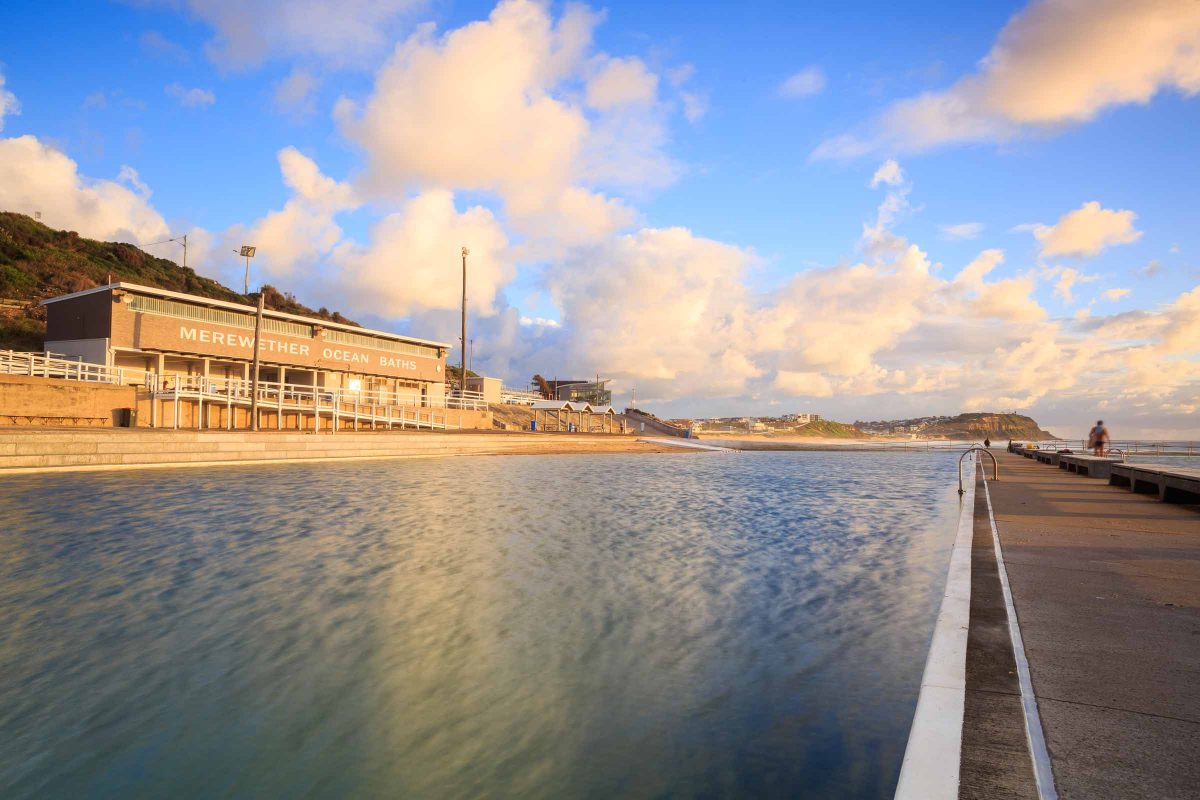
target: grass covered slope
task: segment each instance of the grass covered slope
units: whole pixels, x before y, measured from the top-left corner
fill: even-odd
[[[253,305],[257,302],[256,296],[239,294],[216,281],[202,276],[167,259],[155,257],[130,244],[87,239],[74,232],[55,230],[23,214],[0,211],[0,300],[11,302],[0,306],[0,349],[41,350],[45,331],[45,311],[37,303],[46,298],[83,290],[117,281],[133,283],[220,300]],[[265,305],[272,310],[317,317],[346,324],[355,324],[335,312],[311,309],[267,285],[264,290]]]
[[[1022,441],[1039,441],[1056,439],[1052,434],[1042,429],[1035,420],[1025,415],[983,412],[961,414],[951,419],[929,427],[920,434],[924,438],[931,436],[944,436],[951,439],[982,439],[986,436],[995,441],[1011,439]]]

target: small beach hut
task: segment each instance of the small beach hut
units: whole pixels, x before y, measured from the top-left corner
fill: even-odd
[[[598,430],[599,432],[612,433],[614,432],[617,411],[610,405],[605,405],[592,408],[591,413],[596,426],[589,425],[589,430]]]

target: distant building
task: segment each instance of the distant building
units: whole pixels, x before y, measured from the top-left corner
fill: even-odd
[[[579,380],[559,380],[545,381],[555,400],[574,402],[584,402],[596,406],[612,405],[612,392],[606,388],[610,381],[606,379],[598,379],[593,381]],[[534,391],[541,391],[540,387],[534,386]]]

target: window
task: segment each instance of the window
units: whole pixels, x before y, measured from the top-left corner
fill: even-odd
[[[129,306],[135,311],[249,329],[255,328],[255,315],[251,313],[201,306],[159,298],[131,295]],[[312,338],[314,328],[310,325],[264,317],[263,322],[263,331],[304,338]]]
[[[390,351],[400,353],[431,358],[438,358],[439,352],[437,348],[375,337],[339,330],[326,329],[324,335],[326,341],[331,342]]]

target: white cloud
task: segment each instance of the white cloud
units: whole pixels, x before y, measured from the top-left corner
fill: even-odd
[[[873,176],[870,184],[872,188],[876,188],[881,184],[885,184],[891,186],[896,186],[904,183],[904,175],[902,170],[898,163],[892,159],[887,159],[876,171]]]
[[[640,61],[588,55],[596,16],[582,6],[569,6],[558,20],[552,19],[545,6],[526,0],[503,0],[486,20],[474,22],[438,37],[428,24],[402,43],[376,77],[374,91],[360,110],[343,101],[335,111],[344,133],[367,154],[363,188],[377,196],[396,198],[415,185],[494,193],[503,199],[509,220],[522,232],[545,236],[560,231],[610,234],[629,222],[630,211],[595,188],[597,184],[648,187],[672,181],[677,168],[662,152],[666,134],[655,102],[647,103],[653,84]],[[593,100],[612,111],[592,113],[583,104],[571,102],[567,89],[581,80],[589,64],[602,63],[601,76],[607,76],[593,92]]]
[[[4,117],[7,115],[16,115],[20,113],[20,105],[16,97],[12,92],[5,89],[5,76],[0,73],[0,131],[3,131],[4,125]]]
[[[294,148],[288,147],[279,151],[277,155],[283,180],[293,193],[282,209],[269,213],[246,229],[236,227],[224,233],[222,249],[228,249],[236,240],[255,245],[258,249],[253,267],[258,274],[272,279],[287,278],[301,281],[315,274],[318,267],[343,240],[343,231],[334,219],[338,214],[357,207],[359,202],[351,186],[322,175],[316,163]]]
[[[1109,107],[1133,103],[1146,104],[1162,89],[1174,89],[1190,97],[1200,91],[1200,4],[1175,0],[1089,0],[1044,0],[1034,2],[1010,19],[976,73],[962,78],[946,90],[927,93],[892,104],[865,132],[836,137],[821,144],[813,157],[851,157],[879,149],[914,151],[956,142],[1001,141],[1029,132],[1089,121]]]
[[[790,396],[808,396],[822,398],[832,397],[834,392],[832,385],[826,377],[819,372],[807,372],[780,370],[775,374],[774,387],[777,391]]]
[[[388,215],[372,226],[368,245],[346,242],[337,245],[330,259],[336,270],[334,285],[352,308],[397,317],[424,311],[456,309],[461,301],[461,246],[469,246],[467,295],[473,314],[493,315],[498,310],[498,292],[516,276],[504,230],[490,211],[478,205],[460,213],[455,207],[453,195],[447,190],[430,190],[410,200],[400,211]]]
[[[1060,256],[1095,256],[1108,247],[1137,241],[1143,234],[1134,227],[1135,213],[1128,210],[1115,211],[1102,208],[1098,201],[1085,202],[1080,208],[1063,215],[1053,226],[1037,225],[1032,232],[1041,244],[1041,258]]]
[[[779,87],[779,93],[783,96],[789,98],[803,98],[819,94],[825,89],[827,81],[823,70],[818,66],[809,66],[787,78]]]
[[[145,243],[169,236],[169,229],[164,219],[148,202],[149,190],[131,167],[123,167],[119,179],[132,183],[134,191],[112,180],[91,180],[79,175],[76,163],[61,152],[28,135],[0,140],[0,208],[32,215],[40,211],[44,223],[52,227],[74,230],[84,237],[140,243]]]
[[[1077,284],[1090,283],[1098,280],[1099,276],[1085,274],[1075,268],[1057,267],[1047,270],[1046,275],[1050,278],[1058,277],[1054,287],[1054,295],[1061,298],[1067,304],[1074,302],[1073,289]]]
[[[941,225],[939,229],[943,238],[954,240],[969,240],[978,238],[982,233],[984,229],[984,224],[977,222],[969,222],[965,223]]]
[[[1127,288],[1115,288],[1104,291],[1103,296],[1104,298],[1111,301],[1117,301],[1130,294],[1131,290]]]
[[[560,328],[561,324],[559,321],[540,317],[533,317],[523,316],[518,320],[522,326],[532,326],[554,328]]]
[[[196,88],[188,89],[177,82],[169,84],[164,87],[165,94],[176,99],[184,108],[203,108],[215,103],[215,94],[210,90]]]
[[[649,71],[639,58],[608,58],[586,84],[586,101],[590,107],[603,111],[609,111],[627,105],[646,105],[654,103],[658,94],[658,77]]]
[[[762,372],[748,360],[753,349],[745,324],[747,291],[740,277],[754,256],[746,250],[696,236],[683,228],[647,229],[619,237],[553,267],[546,282],[570,330],[563,364],[583,365],[638,387],[639,397],[675,397],[695,392],[715,396],[742,391],[746,380]]]
[[[286,5],[286,14],[274,0],[186,0],[186,5],[193,15],[212,26],[217,36],[205,46],[210,59],[221,66],[237,69],[255,66],[270,58],[313,58],[335,67],[366,66],[394,38],[406,14],[425,5],[424,0],[342,0],[335,4],[320,0],[294,0]]]

